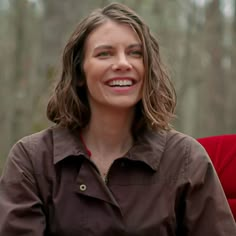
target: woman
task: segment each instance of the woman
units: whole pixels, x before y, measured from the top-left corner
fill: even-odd
[[[48,105],[47,115],[56,125],[39,133],[23,138],[11,150],[0,182],[0,235],[44,236],[119,235],[201,236],[205,235],[224,236],[236,235],[236,227],[222,189],[212,165],[204,149],[193,139],[170,128],[169,124],[175,107],[175,92],[160,59],[158,43],[150,33],[148,28],[136,14],[124,5],[115,3],[94,11],[80,23],[66,45],[63,57],[63,67],[62,74]]]

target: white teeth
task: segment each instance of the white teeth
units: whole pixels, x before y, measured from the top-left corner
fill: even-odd
[[[130,86],[134,83],[130,80],[114,80],[112,81],[111,81],[107,84],[110,86]]]

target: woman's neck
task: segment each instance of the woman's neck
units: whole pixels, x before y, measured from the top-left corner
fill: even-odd
[[[91,151],[92,155],[105,156],[114,156],[121,155],[128,151],[131,146],[132,146],[133,140],[131,129],[132,124],[133,120],[134,112],[132,111],[126,112],[128,111],[106,112],[100,112],[92,113],[89,125],[83,130],[82,135],[87,148]]]

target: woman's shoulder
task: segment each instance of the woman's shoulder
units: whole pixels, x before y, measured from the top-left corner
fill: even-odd
[[[53,132],[54,127],[49,127],[47,128],[42,130],[31,134],[29,134],[23,137],[17,141],[15,145],[22,145],[31,148],[34,146],[39,146],[46,143],[50,142],[52,140]]]
[[[29,160],[33,165],[38,166],[43,165],[41,166],[54,164],[58,162],[68,156],[78,154],[81,149],[81,145],[78,138],[78,132],[70,130],[66,128],[55,125],[55,126],[50,127],[38,132],[31,134],[20,139],[12,148],[10,152],[9,156],[15,158]]]
[[[71,136],[72,136],[70,131],[66,128],[60,127],[56,125],[49,127],[37,132],[30,134],[19,139],[13,147],[16,146],[23,146],[30,151],[31,150],[35,151],[36,148],[39,151],[44,149],[45,148],[53,148],[54,145],[59,141],[65,140]]]
[[[12,147],[9,152],[8,159],[6,160],[12,161],[18,163],[26,164],[27,163],[36,164],[44,154],[52,153],[53,149],[53,138],[52,140],[53,132],[53,127],[50,127],[45,129],[23,137],[16,142]]]
[[[157,143],[161,141],[166,145],[164,146],[176,146],[176,148],[183,148],[184,146],[191,147],[198,147],[202,148],[202,147],[197,140],[193,137],[187,134],[181,132],[174,129],[172,129],[168,130],[152,131],[148,133],[148,137],[154,141],[154,143]]]
[[[187,134],[180,132],[176,130],[171,130],[166,132],[166,150],[170,150],[170,152],[173,152],[177,154],[175,155],[182,156],[184,159],[188,166],[189,165],[193,164],[197,166],[196,162],[200,165],[207,165],[211,162],[209,157],[206,151],[202,145],[197,141],[197,139]]]
[[[171,145],[176,145],[180,147],[186,146],[193,147],[202,147],[196,139],[192,136],[182,132],[178,131],[174,129],[169,129],[171,130],[161,131],[166,137],[166,141],[168,145],[173,144]]]
[[[164,130],[157,132],[153,132],[150,136],[152,140],[152,144],[157,146],[161,146],[162,149],[165,156],[172,157],[176,160],[177,158],[178,160],[182,159],[188,162],[197,161],[204,161],[208,162],[209,160],[208,155],[202,145],[193,137],[187,134],[178,131],[174,129],[169,129],[171,130]]]
[[[206,155],[206,151],[205,150],[197,140],[193,137],[187,134],[178,131],[174,129],[169,129],[171,130],[163,130],[155,131],[147,130],[143,136],[142,135],[140,145],[147,145],[154,150],[161,150],[162,153],[168,156],[174,156],[174,158],[178,158],[176,156],[184,158],[191,158],[197,155],[205,156]],[[192,154],[197,154],[195,155]]]
[[[180,132],[176,130],[172,129],[173,130],[166,131],[166,138],[167,142],[166,145],[174,146],[177,150],[182,149],[184,149],[186,153],[186,155],[191,155],[191,153],[197,153],[204,154],[205,156],[206,152],[205,149],[203,147],[194,137],[184,133]]]

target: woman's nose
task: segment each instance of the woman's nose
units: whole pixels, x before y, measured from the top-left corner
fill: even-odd
[[[126,55],[122,54],[123,55],[120,55],[116,57],[114,62],[112,66],[112,69],[115,70],[126,71],[131,69],[132,67],[132,66],[129,61]]]

